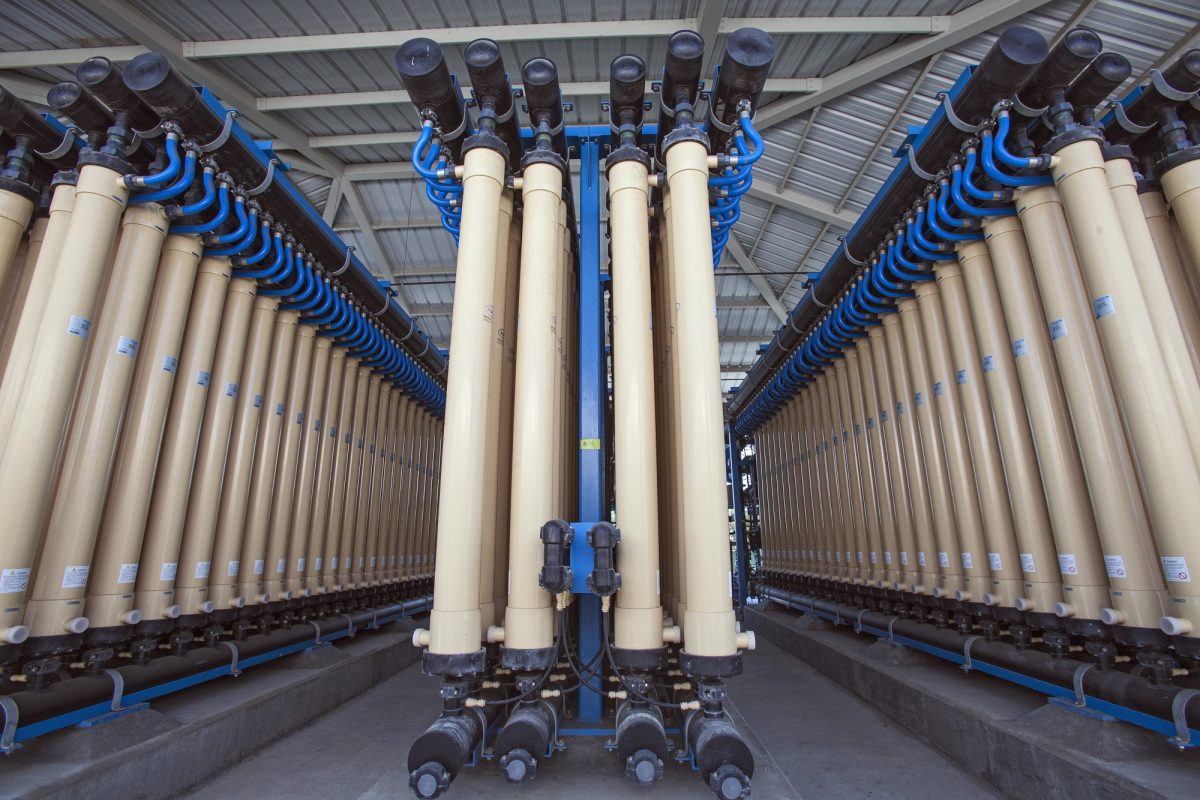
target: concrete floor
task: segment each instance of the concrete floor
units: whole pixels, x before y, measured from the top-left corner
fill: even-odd
[[[759,649],[747,657],[745,673],[730,683],[734,720],[750,738],[757,764],[752,795],[760,800],[838,800],[856,798],[919,800],[926,798],[994,798],[1000,796],[842,688],[787,653],[760,639]],[[333,712],[279,741],[188,795],[191,800],[393,800],[412,796],[407,784],[406,758],[409,745],[435,717],[439,708],[435,681],[422,675],[415,664]],[[447,800],[511,798],[581,800],[626,797],[665,800],[713,797],[697,776],[680,764],[669,764],[665,779],[642,791],[626,780],[613,755],[603,750],[599,739],[571,738],[568,750],[543,763],[536,781],[521,787],[509,787],[490,764],[462,773],[452,786]]]

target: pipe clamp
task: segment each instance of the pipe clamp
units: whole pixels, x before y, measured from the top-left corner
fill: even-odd
[[[1183,689],[1172,700],[1172,715],[1176,730],[1176,735],[1167,740],[1172,744],[1181,748],[1198,746],[1200,742],[1192,741],[1190,728],[1187,723],[1186,709],[1190,700],[1200,694],[1200,690],[1194,689]]]
[[[267,172],[262,182],[254,188],[246,191],[247,195],[253,197],[263,193],[268,189],[273,182],[276,167],[282,162],[277,158],[271,158],[268,163]]]
[[[238,666],[239,660],[239,651],[237,646],[234,642],[228,641],[223,641],[219,643],[231,650],[232,658],[230,665],[230,676],[237,676],[241,674],[241,670]]]
[[[1081,664],[1075,671],[1072,678],[1072,683],[1075,695],[1074,705],[1078,708],[1087,708],[1087,700],[1083,685],[1083,680],[1086,673],[1096,665],[1090,664]]]
[[[947,92],[938,92],[935,96],[935,100],[939,100],[948,121],[953,127],[962,132],[970,134],[976,134],[980,129],[981,125],[972,125],[962,120],[957,114],[953,107]],[[1038,116],[1038,114],[1034,114],[1030,116]]]
[[[222,129],[215,139],[206,144],[200,146],[200,151],[206,154],[211,153],[219,149],[228,141],[233,129],[233,121],[239,116],[239,112],[233,109],[228,109],[225,115]]]
[[[19,716],[19,708],[11,697],[4,695],[0,695],[0,709],[3,709],[5,719],[4,726],[0,733],[0,754],[8,755],[21,748],[21,744],[15,742],[15,737]]]
[[[114,712],[124,710],[123,696],[125,685],[122,673],[114,669],[105,669],[104,671],[112,680],[114,685],[110,708]]]
[[[85,136],[85,133],[80,128],[72,126],[67,128],[64,132],[62,141],[55,149],[47,153],[39,151],[34,151],[37,155],[47,160],[54,161],[62,158],[68,154],[74,145],[76,136],[80,135]]]
[[[964,644],[963,650],[964,658],[964,663],[959,667],[965,672],[970,672],[974,667],[970,652],[973,643],[983,637],[978,635],[974,635],[967,638]]]

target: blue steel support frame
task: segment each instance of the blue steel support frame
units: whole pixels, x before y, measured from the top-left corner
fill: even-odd
[[[579,141],[580,162],[579,265],[579,411],[578,514],[580,520],[599,521],[607,519],[606,481],[605,476],[607,381],[605,362],[603,299],[601,282],[600,181],[600,138],[610,135],[607,127],[586,128],[587,135]],[[601,622],[599,598],[587,592],[578,596],[580,659],[588,664],[601,650]],[[583,687],[579,692],[578,722],[599,722],[603,716],[600,694]],[[587,548],[586,541],[576,536],[577,547]]]
[[[738,608],[745,605],[748,589],[748,573],[749,561],[746,543],[745,520],[742,491],[742,475],[740,465],[740,450],[737,445],[737,435],[733,428],[732,422],[727,422],[725,427],[726,431],[726,447],[735,535],[735,566]]]

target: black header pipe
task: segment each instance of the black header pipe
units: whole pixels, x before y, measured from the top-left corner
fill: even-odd
[[[1065,98],[1078,110],[1095,108],[1124,82],[1132,72],[1132,66],[1126,57],[1112,52],[1101,54],[1089,64],[1070,85]]]
[[[543,57],[534,57],[525,62],[522,68],[523,85],[527,111],[534,129],[536,142],[539,137],[539,126],[546,126],[550,132],[550,139],[553,151],[565,159],[568,155],[564,127],[565,122],[561,92],[556,64],[550,59]]]
[[[1159,122],[1159,113],[1187,101],[1179,99],[1179,95],[1186,95],[1200,90],[1200,49],[1193,49],[1186,52],[1175,62],[1160,72],[1163,86],[1154,81],[1143,87],[1137,97],[1123,107],[1125,117],[1136,126],[1152,126]],[[1125,129],[1115,115],[1106,118],[1105,137],[1110,144],[1127,144],[1142,133]]]
[[[675,127],[677,110],[681,105],[694,109],[699,96],[699,85],[705,49],[705,42],[698,32],[688,30],[680,30],[670,36],[667,42],[667,51],[660,91],[660,107],[656,135],[656,149],[660,162],[664,157],[664,139]]]
[[[510,169],[519,170],[522,151],[518,121],[515,112],[512,87],[498,45],[490,39],[482,38],[470,42],[464,51],[464,58],[476,100],[476,106],[481,112],[487,109],[494,115],[496,133],[508,148]]]
[[[1103,45],[1102,41],[1096,33],[1086,28],[1076,28],[1071,30],[1050,52],[1034,73],[1016,92],[1016,98],[1020,104],[1013,107],[1012,112],[1027,119],[1038,116],[1023,112],[1040,110],[1054,101],[1055,93],[1066,89],[1089,64],[1100,55]]]
[[[926,186],[926,181],[910,168],[904,168],[888,181],[886,193],[876,199],[850,231],[846,239],[789,315],[730,402],[728,412],[735,417],[743,410],[796,347],[822,311],[838,298],[860,264],[869,262],[871,254]],[[952,102],[957,117],[969,123],[979,122],[988,116],[997,100],[1010,97],[1034,72],[1048,54],[1048,43],[1038,31],[1022,26],[1015,26],[1003,31]],[[965,134],[953,126],[943,113],[938,113],[906,157],[908,164],[914,160],[924,170],[938,170],[958,151]]]
[[[76,70],[77,81],[103,102],[114,114],[125,113],[128,124],[136,131],[150,131],[158,126],[160,119],[126,84],[122,68],[103,57],[93,57],[81,63]],[[148,54],[143,54],[132,61],[128,69],[133,69],[138,59]]]
[[[31,109],[11,92],[0,86],[0,127],[12,137],[28,137],[34,150],[49,153],[55,151],[63,139],[62,135],[39,114]],[[63,170],[75,167],[77,151],[72,151],[52,163]]]
[[[775,45],[771,36],[757,28],[743,27],[726,36],[725,47],[715,88],[709,96],[710,116],[724,126],[731,126],[736,122],[743,104],[752,115],[756,110],[775,55]],[[729,134],[714,125],[709,132],[714,151],[723,151],[729,142]]]
[[[610,64],[609,99],[609,120],[613,133],[611,142],[614,149],[622,147],[636,147],[638,134],[644,122],[646,64],[639,56],[624,53],[614,58]]]
[[[462,97],[452,78],[441,47],[431,39],[419,37],[407,41],[399,47],[393,61],[411,100],[423,117],[432,117],[441,131],[443,149],[448,150],[456,163],[461,163],[461,149],[466,137],[472,133]]]
[[[790,593],[777,588],[763,588],[763,595],[797,609],[812,608],[848,624],[875,628],[956,654],[962,654],[970,637],[947,628],[824,600],[807,595]],[[1172,683],[1155,684],[1149,679],[1118,670],[1091,668],[1082,677],[1082,689],[1088,695],[1168,721],[1173,720],[1173,700],[1186,688]],[[1070,658],[1053,656],[1048,652],[1030,648],[1020,649],[1006,642],[974,637],[970,650],[971,658],[1074,691],[1075,672],[1086,663]],[[1200,730],[1200,704],[1192,703],[1185,708],[1188,727]]]
[[[48,91],[47,102],[52,108],[66,116],[80,128],[90,134],[103,134],[114,122],[113,114],[90,92],[76,81],[65,81],[55,85]]]
[[[187,136],[201,143],[213,142],[222,133],[225,122],[190,83],[174,70],[165,56],[158,53],[146,53],[136,57],[126,68],[124,80],[130,89],[164,119],[176,121]],[[346,247],[293,188],[290,192],[287,180],[276,173],[272,181],[258,198],[263,207],[270,210],[275,219],[287,225],[297,240],[303,242],[317,261],[330,270],[338,270],[347,260]],[[446,362],[411,318],[395,303],[389,301],[383,314],[378,318],[391,333],[403,342],[406,349],[440,383]],[[213,153],[222,168],[244,187],[257,187],[265,181],[268,168],[262,153],[245,137],[232,136]],[[351,259],[351,267],[337,280],[366,307],[371,309],[384,308],[384,293],[370,273]]]

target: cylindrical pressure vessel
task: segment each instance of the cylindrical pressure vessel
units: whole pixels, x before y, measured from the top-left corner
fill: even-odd
[[[128,194],[117,172],[92,163],[81,167],[73,211],[36,337],[37,358],[30,360],[6,442],[0,442],[0,517],[6,521],[0,531],[0,567],[8,577],[0,589],[0,639],[9,640],[25,633],[18,630],[24,610],[23,600],[42,519],[50,493],[60,437],[67,422],[90,335],[102,273]],[[59,582],[70,586],[87,577],[73,573],[61,575]],[[81,633],[75,628],[55,633]]]
[[[316,337],[313,346],[312,365],[304,407],[299,458],[295,474],[295,485],[292,491],[292,502],[281,513],[280,524],[284,515],[290,517],[285,529],[289,538],[285,591],[292,597],[307,596],[309,592],[305,577],[320,568],[311,562],[315,551],[310,545],[312,535],[315,531],[312,525],[320,450],[323,437],[327,410],[326,397],[333,385],[331,349],[333,341],[326,337]]]
[[[557,163],[539,162],[525,166],[522,191],[523,204],[521,270],[518,305],[519,332],[517,341],[514,405],[508,595],[504,621],[504,660],[511,650],[514,664],[530,655],[520,651],[548,651],[553,645],[553,612],[550,596],[537,583],[542,561],[542,546],[539,535],[542,525],[561,511],[555,506],[557,442],[554,437],[555,419],[560,416],[553,389],[559,370],[556,315],[561,267],[561,229],[557,223],[561,212],[563,175]],[[439,535],[439,564],[444,559]],[[440,518],[445,525],[446,509],[441,508]]]
[[[324,592],[328,585],[325,581],[327,575],[332,575],[327,537],[334,469],[336,455],[341,449],[338,434],[344,408],[343,397],[347,380],[346,373],[353,372],[354,366],[348,365],[345,348],[334,348],[330,354],[323,413],[323,428],[316,431],[320,440],[316,445],[318,449],[317,465],[313,484],[312,507],[307,544],[304,587],[309,592]]]
[[[671,269],[675,272],[678,303],[677,343],[679,347],[679,412],[682,448],[679,470],[686,500],[683,510],[682,533],[687,542],[686,595],[683,625],[684,648],[681,660],[685,673],[702,674],[713,664],[737,654],[739,643],[732,606],[732,580],[724,467],[724,446],[717,321],[714,312],[716,293],[711,261],[707,152],[704,143],[686,137],[667,145],[665,156],[667,179],[672,196]]]
[[[475,450],[485,438],[490,363],[489,346],[493,330],[492,304],[500,200],[504,187],[506,155],[498,150],[483,145],[470,148],[464,155],[462,214],[453,320],[446,397],[447,430],[443,448],[447,477],[456,489],[440,498],[437,520],[438,577],[434,589],[434,604],[430,620],[427,666],[435,670],[442,656],[468,656],[469,663],[460,668],[482,668],[480,638],[479,557],[482,528],[484,463]]]
[[[213,384],[214,377],[237,380],[254,293],[253,281],[230,281],[231,269],[228,257],[202,257],[193,290],[177,368],[178,378],[173,388],[146,520],[134,604],[145,621],[176,617],[182,611],[175,594],[176,583],[188,569],[207,585],[209,552],[197,556],[203,566],[183,560],[182,547],[189,495],[206,485],[192,482],[200,445],[204,441],[206,450],[215,446],[210,437],[220,442],[220,457],[223,462],[234,400],[223,392],[223,383]],[[219,488],[210,485],[215,503]],[[213,385],[220,387],[220,391],[209,392]],[[201,613],[195,607],[188,613]]]
[[[623,534],[617,552],[617,567],[622,576],[622,586],[617,595],[614,633],[617,650],[657,650],[663,647],[662,612],[658,591],[659,583],[658,500],[649,259],[648,162],[629,157],[608,165],[609,201],[612,250],[612,312],[614,409],[614,444],[616,455],[615,491],[617,499],[617,524]]]
[[[107,289],[67,431],[57,487],[52,497],[39,567],[25,617],[32,636],[53,636],[87,624],[80,602],[91,574],[92,558],[122,418],[134,374],[140,342],[167,226],[162,207],[149,204],[130,208],[124,216],[120,246],[114,261],[114,273]],[[100,576],[105,585],[134,584],[137,563],[122,566],[126,573]]]
[[[201,256],[200,237],[188,235],[170,235],[165,240],[143,336],[138,347],[139,355],[109,489],[101,518],[85,609],[93,629],[103,629],[142,617],[140,610],[134,615],[134,594],[152,489],[168,411],[178,372],[180,349]],[[159,562],[146,568],[158,569],[160,579],[173,585],[175,574],[174,558],[166,571]]]

